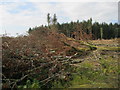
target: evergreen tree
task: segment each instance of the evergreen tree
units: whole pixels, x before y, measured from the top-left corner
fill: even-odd
[[[53,18],[52,22],[53,20],[53,25],[57,24],[57,19],[56,14],[54,14]]]
[[[29,34],[32,30],[33,29],[29,28],[28,32]]]
[[[50,14],[48,12],[47,16],[48,28],[50,24]]]
[[[87,23],[88,23],[87,26],[88,32],[89,34],[92,33],[92,18],[90,18]]]

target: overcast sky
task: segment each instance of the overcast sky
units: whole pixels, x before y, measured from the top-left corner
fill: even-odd
[[[0,2],[0,34],[5,33],[5,30],[8,34],[9,35],[14,36],[17,34],[15,33],[23,34],[27,31],[29,27],[33,27],[43,25],[41,24],[46,25],[47,23],[46,16],[47,18],[47,13],[50,13],[52,17],[54,13],[56,13],[58,20],[59,23],[74,21],[79,20],[81,21],[86,20],[90,18],[92,18],[94,22],[96,21],[100,22],[104,22],[111,23],[109,22],[116,23],[118,22],[118,0],[101,0],[101,2],[98,2],[98,0],[92,0],[91,2],[87,0],[80,0],[76,2],[74,1],[76,0],[65,1],[67,2],[62,2],[63,0],[56,2],[54,2],[56,0],[48,0],[53,2],[48,2],[47,0],[42,1],[42,2],[39,0],[20,0],[22,1],[16,0],[2,0],[2,2]]]

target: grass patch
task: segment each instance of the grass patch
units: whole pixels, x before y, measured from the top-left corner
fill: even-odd
[[[100,47],[101,46],[97,47],[99,51],[100,50],[107,50],[116,51],[120,51],[120,47],[104,47],[102,46]]]
[[[118,71],[119,73],[117,62],[117,58],[116,60],[111,57],[107,57],[109,58],[104,59],[106,58],[102,58],[101,60],[95,62],[91,61],[86,61],[80,64],[79,65],[76,69],[76,72],[73,76],[73,80],[71,81],[71,85],[72,84],[70,88],[117,88],[118,86],[118,73],[119,75]]]

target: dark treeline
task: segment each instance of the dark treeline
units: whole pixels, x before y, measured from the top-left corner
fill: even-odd
[[[106,39],[119,38],[120,36],[120,24],[116,23],[112,24],[114,23],[110,23],[108,24],[104,22],[105,23],[94,22],[93,24],[92,19],[93,18],[91,18],[86,21],[85,20],[81,22],[78,19],[76,22],[72,22],[72,21],[69,23],[63,23],[61,24],[57,22],[57,18],[55,13],[52,19],[50,16],[50,14],[48,14],[47,18],[48,26],[43,26],[43,25],[39,27],[32,28],[32,30],[30,27],[29,32],[33,30],[37,30],[38,28],[43,27],[48,28],[55,31],[55,30],[60,33],[64,33],[67,37],[71,37],[76,39],[80,39],[78,40],[83,39]]]

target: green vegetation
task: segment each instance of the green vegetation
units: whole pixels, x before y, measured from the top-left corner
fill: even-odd
[[[19,88],[41,88],[38,80],[34,80],[32,83],[30,80],[27,80],[25,85],[21,86],[23,85],[19,86],[17,87]]]
[[[112,57],[108,57],[107,59],[102,58],[101,60],[96,62],[92,61],[87,61],[82,63],[78,65],[77,66],[74,73],[72,74],[72,78],[74,78],[70,81],[70,85],[69,88],[117,88],[118,86],[118,76],[119,72],[118,74],[119,68],[118,70],[117,60],[114,60]],[[60,85],[59,89],[62,86],[59,84],[56,85]]]
[[[96,47],[100,50],[107,50],[116,51],[120,51],[120,47]]]

